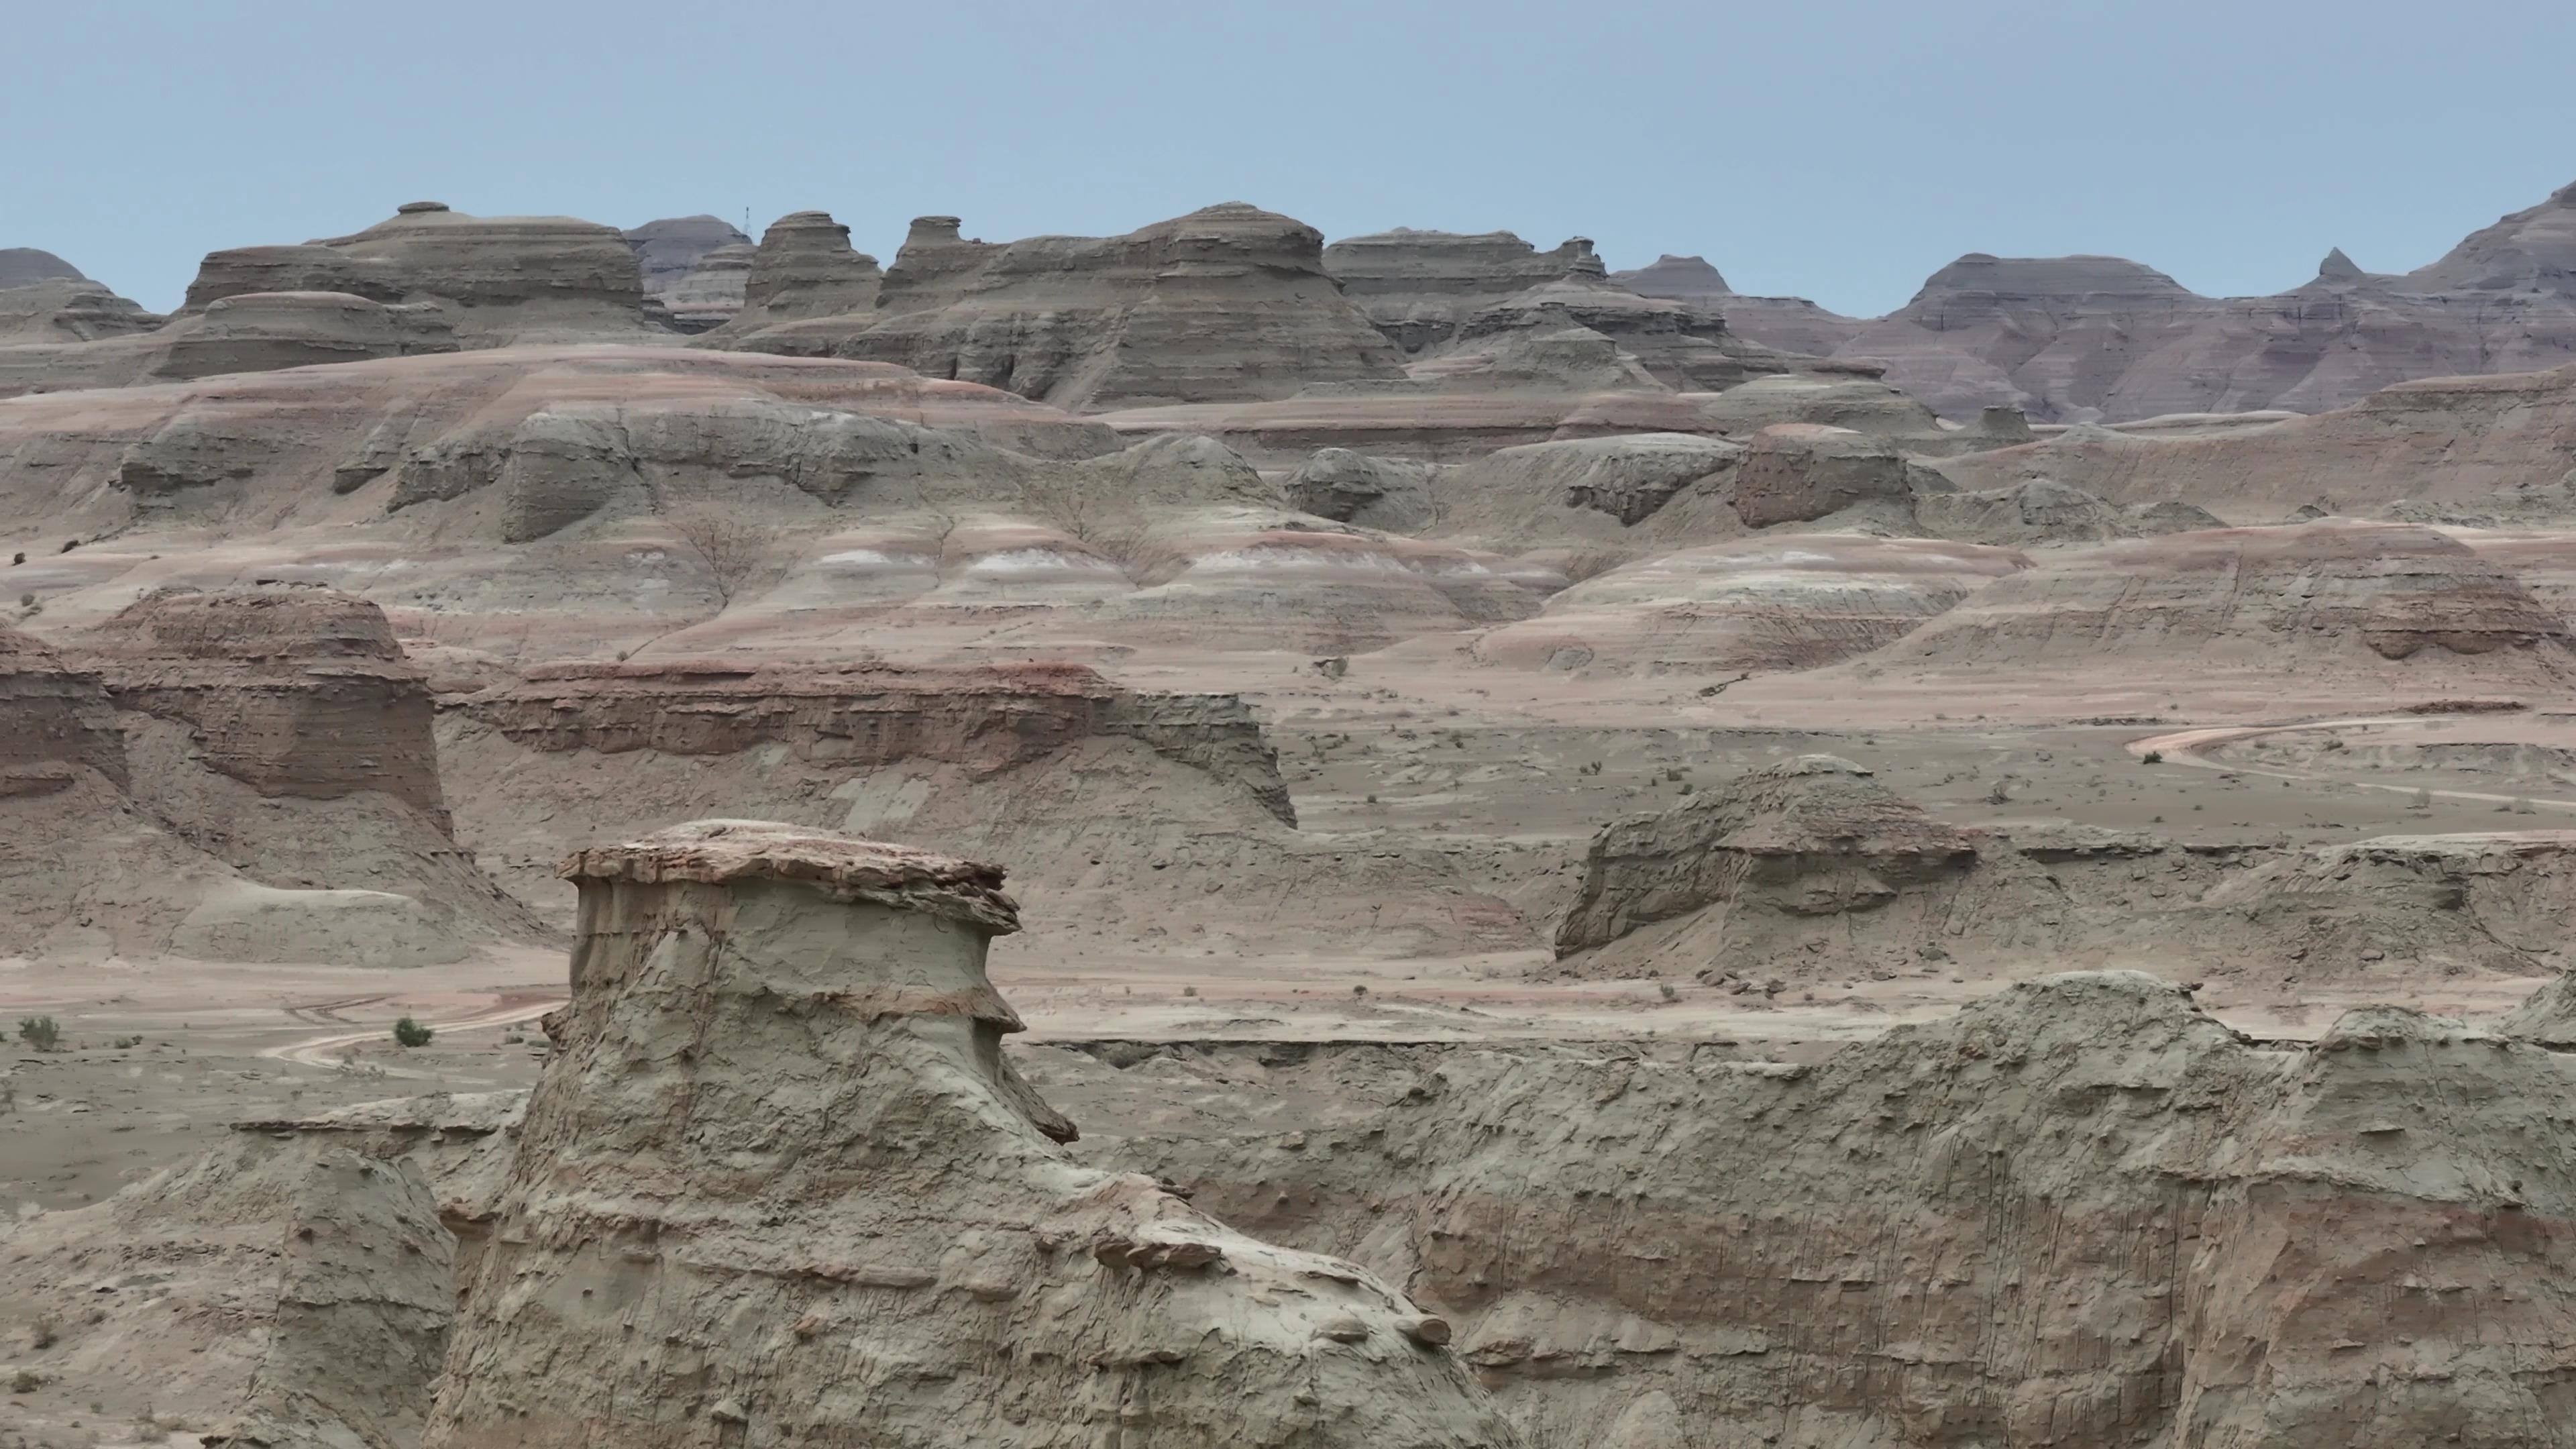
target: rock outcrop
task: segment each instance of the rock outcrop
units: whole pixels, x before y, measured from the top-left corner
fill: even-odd
[[[420,1169],[400,1160],[375,1161],[313,1140],[277,1141],[247,1134],[185,1164],[162,1171],[93,1206],[36,1216],[19,1225],[0,1258],[0,1311],[15,1323],[50,1326],[57,1395],[131,1421],[163,1416],[207,1426],[206,1443],[273,1449],[406,1449],[417,1442],[453,1312],[453,1244]]]
[[[1912,474],[1914,520],[1926,531],[1942,538],[2007,547],[2108,541],[2224,527],[2223,521],[2194,505],[2173,503],[2115,506],[2084,490],[2045,480],[2034,480],[2011,487],[1972,491],[1927,486],[1925,475]]]
[[[872,324],[884,273],[875,257],[855,250],[849,243],[849,228],[822,211],[802,211],[781,217],[766,229],[742,279],[741,307],[705,345],[750,346],[756,350],[827,356],[835,344]],[[737,342],[761,333],[760,342]],[[810,327],[787,327],[796,323],[812,323]]]
[[[1886,663],[1984,669],[2258,668],[2293,675],[2404,673],[2405,677],[2541,685],[2567,680],[2575,663],[2566,622],[2539,604],[2512,574],[2449,536],[2415,525],[2334,520],[2269,528],[2206,530],[2109,545],[1999,580],[1882,655]]]
[[[26,359],[33,355],[17,350],[32,344],[69,344],[147,332],[161,325],[164,319],[97,283],[77,278],[50,278],[0,286],[0,369],[0,387],[6,387],[6,376],[33,371]]]
[[[717,272],[731,271],[735,282],[730,305],[724,305],[720,294],[711,296],[703,269],[713,255],[749,248],[752,240],[732,225],[712,215],[660,219],[623,231],[623,237],[635,255],[648,308],[657,304],[674,325],[684,331],[701,331],[725,321],[741,304],[739,269],[716,268]]]
[[[2274,519],[2323,499],[2335,510],[2362,513],[2403,502],[2415,508],[2492,507],[2499,498],[2556,488],[2567,476],[2576,453],[2576,362],[2543,372],[2429,379],[2390,386],[2353,406],[2309,417],[2272,420],[2237,429],[2146,435],[2083,425],[2034,443],[1943,460],[1939,470],[1963,488],[1990,489],[2041,477],[2079,487],[2119,504],[2179,501],[2201,506],[2237,522]]]
[[[0,393],[131,386],[228,374],[458,351],[447,310],[428,303],[383,303],[341,292],[240,293],[165,322],[125,303],[128,313],[86,298],[45,315],[47,327],[75,336],[0,346]],[[15,294],[0,292],[0,309]]]
[[[1472,645],[1475,659],[1513,667],[1593,674],[1733,674],[1812,668],[1856,656],[1895,641],[1994,579],[2028,566],[2030,560],[2012,550],[1926,539],[1880,538],[1854,534],[1771,535],[1664,553],[1584,579],[1551,596],[1538,616],[1487,631]]]
[[[1978,855],[1974,837],[1936,821],[1854,764],[1831,756],[1810,755],[1753,773],[1666,812],[1623,820],[1598,834],[1588,850],[1576,899],[1558,924],[1554,944],[1560,958],[1601,946],[1657,922],[1694,915],[1716,931],[1709,959],[1725,959],[1726,937],[1778,929],[1765,916],[1797,920],[1883,905],[1907,887],[1966,872]]]
[[[899,363],[929,376],[979,382],[1072,409],[1284,397],[1311,383],[1400,377],[1400,353],[1340,291],[1323,267],[1321,234],[1290,218],[1229,202],[1111,238],[1040,237],[1001,245],[961,239],[955,217],[917,218],[880,291],[873,324],[833,346],[834,355]]]
[[[1429,486],[1437,465],[1371,456],[1341,448],[1318,449],[1283,485],[1284,499],[1290,506],[1324,518],[1392,532],[1414,532],[1428,525],[1435,515]]]
[[[579,1446],[604,1430],[633,1445],[689,1445],[732,1434],[768,1444],[1031,1445],[1273,1443],[1495,1447],[1516,1442],[1445,1344],[1449,1330],[1366,1270],[1237,1235],[1144,1178],[1076,1167],[1056,1144],[1075,1135],[1000,1056],[1000,1039],[1021,1024],[985,977],[986,940],[1019,924],[997,868],[773,824],[702,821],[566,861],[582,896],[572,1004],[548,1023],[559,1050],[531,1099],[492,1238],[465,1290],[423,1449]]]
[[[57,255],[41,249],[22,247],[0,248],[0,291],[53,281],[84,282],[89,280],[79,269]]]
[[[350,294],[379,303],[433,303],[446,310],[456,334],[472,347],[583,339],[627,340],[644,331],[642,275],[634,252],[617,229],[566,217],[475,217],[430,201],[401,206],[396,216],[358,233],[296,245],[258,246],[211,253],[188,290],[181,315],[202,311],[221,299],[252,293],[321,292]]]
[[[115,706],[181,724],[207,767],[267,795],[332,800],[370,791],[391,797],[445,825],[429,696],[420,672],[408,663],[382,611],[372,603],[332,589],[280,588],[221,592],[175,592],[150,596],[116,615],[87,640]]]
[[[1604,338],[1619,352],[1631,357],[1658,384],[1686,392],[1722,391],[1767,374],[1805,371],[1868,378],[1882,370],[1870,362],[1833,363],[1821,358],[1793,355],[1746,341],[1730,331],[1722,315],[1676,299],[1644,297],[1601,276],[1576,273],[1495,300],[1467,315],[1459,324],[1450,350],[1462,354],[1485,354],[1505,344],[1577,330]]]
[[[1285,825],[1296,822],[1272,749],[1249,710],[1235,696],[1146,694],[1126,691],[1081,666],[1032,664],[986,669],[821,668],[685,661],[554,665],[529,670],[524,681],[471,696],[457,706],[462,716],[490,726],[512,742],[542,751],[617,754],[638,750],[684,755],[730,755],[763,743],[781,745],[804,762],[868,768],[910,760],[938,761],[984,777],[1036,763],[1089,738],[1130,738],[1243,792]]]
[[[1094,1156],[1165,1171],[1242,1226],[1394,1271],[1459,1326],[1455,1340],[1532,1444],[1827,1449],[2013,1442],[2396,1449],[2445,1440],[2561,1449],[2572,1441],[2548,1387],[2569,1370],[2564,1241],[2544,1227],[2576,1206],[2560,1138],[2576,1097],[2567,1056],[2396,1007],[2349,1012],[2311,1044],[2258,1044],[2199,1010],[2186,991],[2132,972],[2056,975],[1848,1046],[1813,1067],[1731,1062],[1633,1047],[1386,1052],[1378,1073],[1345,1056],[1228,1078],[1163,1061],[1124,1091],[1200,1092],[1190,1128],[1102,1140]]]
[[[478,942],[539,937],[543,929],[453,841],[440,786],[428,695],[374,605],[323,589],[150,595],[83,639],[74,663],[16,634],[0,641],[0,722],[13,742],[0,752],[0,861],[13,885],[0,909],[0,952],[62,958],[167,952],[203,959],[406,966],[462,959]]]
[[[1702,257],[1664,254],[1647,267],[1610,273],[1610,279],[1642,295],[1691,303],[1725,317],[1731,329],[1743,339],[1785,351],[1820,356],[1832,355],[1867,325],[1864,320],[1833,313],[1804,298],[1742,295],[1734,292],[1720,272]]]
[[[1342,239],[1323,248],[1323,267],[1377,327],[1409,355],[1418,355],[1452,340],[1466,317],[1487,303],[1569,275],[1603,276],[1604,268],[1588,238],[1572,238],[1543,253],[1508,230],[1472,235],[1398,228],[1393,231]]]
[[[1714,437],[1677,433],[1645,432],[1532,444],[1501,449],[1440,475],[1432,486],[1433,506],[1441,511],[1444,527],[1494,546],[1564,545],[1572,541],[1682,543],[1734,535],[1744,531],[1732,508],[1745,448]]]

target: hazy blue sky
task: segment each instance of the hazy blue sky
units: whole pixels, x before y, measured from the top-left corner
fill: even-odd
[[[2334,244],[2374,271],[2428,262],[2464,233],[2576,179],[2576,5],[2568,1],[2056,0],[1774,0],[1758,5],[1667,0],[978,3],[761,3],[757,0],[444,0],[427,4],[103,0],[7,9],[0,103],[0,245],[41,245],[154,308],[173,307],[206,250],[351,232],[418,198],[480,213],[560,212],[621,225],[705,210],[759,227],[789,209],[827,208],[888,261],[913,214],[961,214],[969,236],[1116,232],[1228,198],[1288,212],[1335,236],[1388,228],[1511,229],[1541,245],[1588,234],[1617,268],[1669,251],[1705,253],[1739,290],[1799,294],[1861,314],[1899,306],[1929,272],[1960,253],[2124,253],[2210,293],[2270,292],[2301,283]]]

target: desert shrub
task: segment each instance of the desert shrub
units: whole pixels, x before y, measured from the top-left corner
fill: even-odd
[[[2145,752],[2141,758],[2143,763],[2151,765],[2162,763],[2164,757],[2160,751],[2150,750]]]
[[[60,1044],[60,1029],[57,1020],[48,1014],[21,1018],[18,1023],[18,1036],[31,1048],[38,1051],[54,1051]]]
[[[428,1044],[434,1039],[434,1030],[405,1015],[395,1023],[392,1030],[392,1036],[399,1046],[406,1048],[417,1048]]]

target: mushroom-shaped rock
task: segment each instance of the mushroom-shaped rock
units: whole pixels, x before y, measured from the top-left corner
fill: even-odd
[[[1149,1178],[1078,1167],[1056,1144],[1072,1132],[1007,1065],[999,1040],[1020,1024],[985,976],[986,943],[1018,924],[998,868],[806,828],[752,821],[702,821],[573,855],[562,868],[581,892],[570,1005],[548,1023],[559,1048],[533,1094],[487,1248],[469,1279],[423,1449],[558,1449],[612,1442],[641,1449],[738,1441],[777,1446],[1195,1446],[1215,1444],[1502,1446],[1516,1441],[1463,1366],[1418,1329],[1420,1311],[1362,1269],[1249,1239],[1200,1214]]]

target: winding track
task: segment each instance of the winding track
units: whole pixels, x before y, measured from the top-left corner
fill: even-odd
[[[2576,800],[2416,786],[2264,766],[2245,765],[2209,759],[2203,752],[2243,740],[2276,733],[2425,722],[2421,715],[2344,718],[2282,725],[2202,728],[2130,740],[2124,748],[2135,757],[2157,751],[2167,761],[2204,769],[2271,778],[2345,786],[2413,796],[2420,789],[2431,797],[2496,804],[2519,801],[2535,806],[2576,813]]]
[[[365,1030],[340,1032],[298,1040],[263,1049],[259,1057],[325,1068],[336,1065],[336,1053],[347,1047],[383,1038],[389,1028],[379,1026]],[[462,1017],[425,1022],[439,1032],[457,1032],[503,1027],[534,1019],[564,1003],[558,998],[516,1004]],[[426,1077],[434,1074],[411,1071],[395,1067],[385,1067],[388,1075]]]

